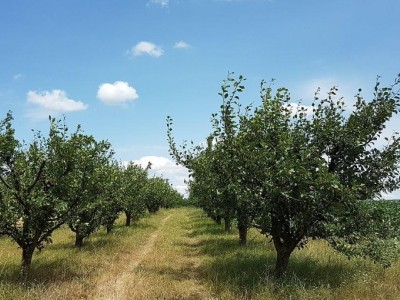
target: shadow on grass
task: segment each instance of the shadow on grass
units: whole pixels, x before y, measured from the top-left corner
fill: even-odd
[[[20,266],[12,263],[3,265],[3,269],[0,275],[0,283],[4,284],[17,285],[20,287],[22,286],[28,288],[36,285],[40,285],[42,286],[53,283],[59,283],[82,277],[80,276],[82,275],[75,271],[76,267],[72,264],[66,264],[62,262],[58,261],[52,261],[50,262],[33,262],[28,275],[26,278],[22,277],[20,273]]]
[[[117,223],[113,228],[110,234],[112,235],[113,234],[117,235],[119,234],[123,234],[127,231],[138,230],[150,228],[156,229],[158,227],[157,226],[150,224],[138,221],[136,222],[132,222],[130,226],[126,226],[126,225],[121,223]],[[102,233],[106,235],[108,235],[107,234],[105,230],[103,230],[98,233]]]
[[[191,231],[190,237],[194,237],[206,235],[233,234],[232,232],[228,233],[225,232],[222,224],[220,225],[217,224],[210,219],[208,218],[204,215],[198,212],[191,212],[187,217],[188,220],[186,229],[190,229]]]
[[[228,234],[232,234],[230,233],[225,233],[223,227],[219,225],[215,224],[207,224],[207,223],[202,226],[194,229],[193,229],[190,235],[190,237],[194,237],[199,236],[212,234],[210,235]]]
[[[140,271],[138,272],[143,272],[151,274],[156,274],[158,279],[162,281],[163,280],[159,278],[161,277],[168,277],[168,278],[173,280],[174,281],[181,282],[186,280],[190,280],[197,276],[198,278],[199,272],[202,272],[196,268],[190,266],[186,266],[186,268],[176,269],[169,267],[161,266],[163,267],[156,267],[140,266],[138,270]]]
[[[153,225],[144,223],[135,223],[128,227],[124,225],[116,225],[110,233],[107,233],[105,229],[100,229],[84,239],[83,246],[81,249],[76,248],[74,244],[75,242],[75,233],[70,232],[71,236],[69,242],[59,242],[55,241],[55,243],[46,247],[46,250],[50,251],[65,250],[69,250],[74,249],[82,251],[91,251],[94,249],[100,249],[108,247],[115,244],[119,243],[124,236],[130,236],[134,232],[142,230],[151,229],[156,229],[157,227]]]
[[[215,287],[225,286],[229,291],[236,291],[240,294],[244,292],[254,294],[267,287],[274,289],[283,289],[293,292],[303,289],[312,289],[320,287],[338,288],[344,283],[355,277],[360,271],[356,264],[350,264],[346,261],[336,260],[327,263],[315,257],[307,256],[300,252],[292,256],[285,276],[278,280],[273,277],[272,272],[275,262],[275,252],[272,245],[261,239],[250,240],[247,246],[243,247],[239,246],[237,234],[224,234],[221,227],[205,219],[198,213],[197,218],[193,215],[193,229],[189,237],[196,238],[197,242],[192,244],[181,245],[193,250],[195,249],[208,258],[200,271],[201,276]],[[325,254],[321,253],[321,257]]]
[[[275,262],[275,253],[259,247],[261,245],[250,245],[247,247],[238,247],[236,241],[230,241],[224,240],[218,241],[214,240],[207,243],[200,244],[201,251],[212,258],[202,271],[206,276],[208,280],[212,280],[217,285],[224,285],[230,290],[245,290],[249,292],[256,292],[263,289],[267,283],[278,289],[284,287],[290,290],[303,289],[311,289],[321,287],[337,288],[357,274],[357,266],[348,264],[341,262],[337,262],[330,264],[324,264],[316,259],[308,258],[300,256],[291,258],[287,271],[287,275],[283,278],[277,281],[273,276],[272,272]]]
[[[317,260],[313,259],[297,258],[292,258],[289,264],[285,278],[277,280],[272,276],[272,271],[275,261],[275,253],[267,251],[263,253],[248,251],[240,249],[239,251],[228,251],[225,255],[221,255],[212,260],[205,268],[209,278],[216,278],[221,283],[227,284],[232,287],[240,287],[251,290],[262,285],[267,282],[290,285],[294,287],[308,288],[325,287],[337,288],[354,276],[358,271],[356,266],[350,266],[344,263],[326,264],[322,264]]]

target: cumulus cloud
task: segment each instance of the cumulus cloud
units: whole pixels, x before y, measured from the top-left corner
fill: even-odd
[[[174,45],[174,48],[179,49],[183,49],[190,48],[190,45],[183,41],[179,41],[180,42],[176,42]]]
[[[164,54],[164,50],[159,46],[155,45],[154,43],[143,41],[141,41],[132,48],[130,52],[134,56],[148,55],[154,57],[159,57],[163,55]]]
[[[97,94],[97,98],[103,102],[107,104],[114,105],[118,105],[126,103],[135,100],[139,97],[135,89],[126,82],[122,81],[117,81],[113,83],[104,83],[100,85]]]
[[[51,91],[29,91],[27,94],[27,102],[33,104],[37,105],[44,109],[54,113],[61,112],[61,113],[66,112],[70,112],[84,110],[89,106],[82,102],[71,99],[68,98],[66,92],[59,89],[55,89]]]
[[[297,113],[299,113],[302,111],[307,115],[305,116],[311,117],[313,114],[313,108],[312,106],[302,105],[298,103],[289,103],[287,104],[283,104],[283,107],[291,111],[291,115],[293,116]]]
[[[187,193],[187,186],[184,180],[188,181],[188,170],[184,167],[176,164],[171,160],[165,157],[159,156],[146,156],[137,160],[133,160],[134,163],[141,165],[144,169],[148,164],[148,162],[151,162],[151,167],[150,174],[168,179],[169,181],[178,192],[184,195],[188,194]]]
[[[363,86],[362,83],[354,79],[350,78],[346,80],[340,80],[334,77],[325,77],[321,78],[316,78],[312,79],[302,82],[293,90],[295,94],[293,95],[296,97],[306,97],[303,99],[313,99],[315,93],[319,88],[319,97],[322,99],[326,98],[329,91],[334,86],[338,88],[337,94],[335,98],[338,99],[343,98],[346,104],[350,109],[354,102],[355,98],[354,98],[359,88]],[[297,95],[296,93],[301,93],[301,95]]]

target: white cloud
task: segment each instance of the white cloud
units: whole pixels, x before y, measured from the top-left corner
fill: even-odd
[[[13,77],[14,80],[18,80],[22,78],[22,74],[15,74]]]
[[[147,166],[148,162],[151,162],[151,167],[150,174],[168,179],[169,181],[178,192],[182,194],[187,194],[187,186],[184,180],[188,180],[188,170],[184,167],[176,164],[171,160],[165,157],[159,156],[146,156],[137,160],[133,160],[133,162],[140,165],[144,168]]]
[[[297,103],[289,103],[287,104],[283,104],[283,107],[291,111],[291,115],[293,116],[302,109],[304,110],[303,112],[307,115],[305,116],[311,117],[313,114],[313,107],[311,106],[302,105]]]
[[[100,85],[97,94],[97,98],[106,104],[115,105],[123,104],[136,99],[139,97],[135,89],[126,82],[121,81],[117,81],[112,84],[110,83],[104,83]]]
[[[159,5],[163,7],[168,7],[169,1],[170,0],[150,0],[149,3],[151,4],[155,4]]]
[[[396,190],[391,193],[387,194],[386,193],[382,193],[382,198],[384,199],[391,200],[395,200],[393,199],[399,200],[400,198],[400,190]]]
[[[154,43],[143,41],[141,41],[133,47],[131,51],[130,51],[133,56],[140,56],[146,54],[150,56],[156,57],[160,57],[164,54],[164,50],[159,46],[155,45]]]
[[[355,101],[355,96],[359,88],[363,86],[360,81],[356,79],[350,78],[346,80],[340,80],[334,77],[322,77],[308,80],[300,83],[300,85],[296,86],[291,94],[294,95],[293,99],[313,100],[315,93],[319,88],[319,98],[323,99],[327,98],[328,94],[332,87],[337,87],[338,89],[335,99],[339,99],[342,97],[346,104],[348,109],[351,109]]]
[[[55,89],[51,91],[43,91],[39,92],[35,91],[29,91],[27,94],[27,99],[28,103],[31,103],[39,106],[50,112],[56,113],[59,112],[68,112],[84,110],[89,106],[82,102],[71,99],[68,98],[66,92],[58,89]]]
[[[183,49],[190,48],[191,46],[185,42],[183,41],[178,41],[180,42],[176,42],[174,46],[174,48],[179,49]]]

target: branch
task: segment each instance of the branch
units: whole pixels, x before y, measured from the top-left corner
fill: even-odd
[[[42,235],[39,240],[39,242],[40,242],[44,241],[47,237],[51,236],[52,232],[62,226],[62,225],[66,223],[66,220],[60,220],[60,218],[55,218],[57,219],[48,219],[49,222],[57,223],[56,224],[44,230],[43,231]]]
[[[7,235],[8,236],[12,234],[12,232],[8,230],[9,231],[0,231],[0,235]]]
[[[12,190],[12,188],[5,180],[2,175],[0,175],[0,179],[3,184],[9,189]]]
[[[0,180],[8,189],[12,191],[12,193],[17,201],[25,208],[27,208],[27,206],[25,202],[23,201],[18,192],[18,191],[8,184],[5,180],[1,174],[0,176]]]
[[[32,183],[28,188],[27,190],[27,194],[30,194],[33,189],[36,185],[40,178],[43,172],[44,167],[45,165],[45,161],[42,161],[35,179]]]

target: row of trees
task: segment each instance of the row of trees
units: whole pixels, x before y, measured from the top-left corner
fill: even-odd
[[[229,231],[234,220],[238,224],[240,245],[245,245],[247,231],[252,225],[272,240],[277,254],[274,275],[281,278],[287,267],[293,249],[305,247],[308,238],[324,238],[336,249],[346,253],[368,255],[377,261],[382,260],[386,251],[363,251],[361,246],[376,247],[383,245],[387,248],[387,241],[378,243],[389,235],[381,236],[385,229],[375,233],[361,226],[371,222],[360,205],[360,201],[379,197],[381,192],[390,192],[400,187],[399,163],[400,159],[400,138],[398,134],[382,136],[387,123],[400,109],[400,99],[399,94],[400,76],[392,86],[381,88],[377,81],[373,100],[368,102],[361,96],[361,89],[355,97],[354,107],[347,112],[344,100],[336,98],[337,88],[333,87],[326,98],[320,99],[318,90],[311,107],[292,102],[289,91],[285,88],[279,88],[274,92],[271,84],[261,83],[261,103],[255,107],[242,107],[238,98],[244,87],[244,77],[234,78],[231,73],[223,83],[219,94],[222,99],[221,112],[212,115],[213,131],[208,138],[205,146],[189,147],[185,144],[179,148],[172,135],[172,119],[167,117],[168,137],[170,151],[176,162],[185,166],[190,170],[190,197],[216,221],[225,220],[225,230]],[[378,141],[385,144],[379,147],[374,144]],[[374,222],[385,222],[375,218]],[[393,241],[397,237],[390,235]]]
[[[29,144],[19,142],[15,137],[12,121],[13,116],[9,112],[5,119],[0,122],[0,235],[6,235],[16,242],[22,250],[22,273],[27,274],[35,249],[42,249],[46,243],[51,242],[52,232],[66,223],[76,235],[75,245],[82,248],[83,240],[103,225],[110,233],[116,220],[123,211],[126,216],[126,226],[130,225],[132,221],[136,221],[148,211],[155,212],[161,208],[175,206],[181,201],[181,197],[163,178],[149,178],[148,171],[150,165],[146,168],[130,163],[126,166],[116,162],[110,143],[106,141],[96,141],[93,136],[84,134],[79,127],[71,134],[63,121],[50,118],[50,129],[48,137],[37,131],[34,140]]]

